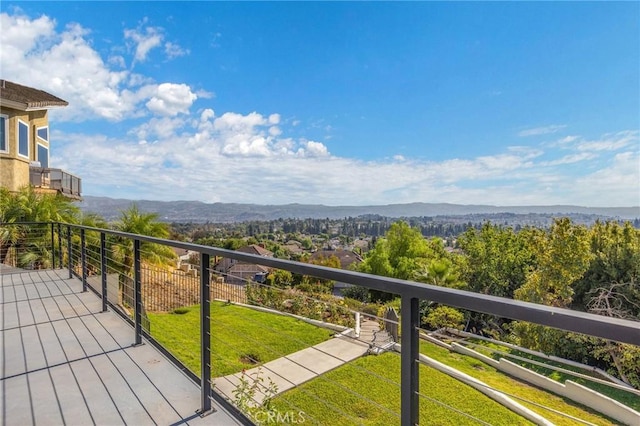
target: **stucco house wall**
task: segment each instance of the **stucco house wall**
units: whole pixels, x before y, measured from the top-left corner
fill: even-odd
[[[29,166],[31,162],[38,161],[37,154],[39,144],[45,147],[50,151],[49,142],[37,137],[37,129],[41,127],[48,127],[48,119],[47,110],[29,111],[22,111],[0,106],[0,115],[7,116],[6,129],[8,136],[7,143],[8,141],[7,151],[0,151],[0,184],[6,187],[11,191],[16,191],[22,187],[29,184]],[[17,131],[19,121],[28,124],[28,137],[29,141],[28,152],[28,157],[24,157],[18,154],[18,144]]]

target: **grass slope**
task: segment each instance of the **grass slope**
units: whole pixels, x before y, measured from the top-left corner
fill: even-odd
[[[248,308],[225,304],[220,302],[212,302],[211,307],[211,316],[212,376],[217,377],[241,371],[254,366],[249,363],[249,358],[256,360],[261,364],[319,343],[329,338],[333,332],[320,328],[290,317],[261,312]],[[148,313],[151,326],[151,335],[196,374],[200,373],[200,311],[199,304],[185,309],[184,314],[168,313]]]
[[[378,356],[366,356],[344,365],[275,398],[271,407],[279,412],[296,412],[303,411],[308,422],[326,425],[384,425],[399,424],[400,402],[400,358],[398,354],[389,352]],[[444,407],[433,400],[439,401],[493,425],[527,425],[531,423],[477,391],[446,375],[426,366],[420,365],[420,424],[439,425],[450,425],[479,424],[477,421]]]
[[[567,379],[573,381],[620,402],[640,412],[640,398],[638,395],[595,382],[566,373],[557,371],[510,357],[505,357],[515,363],[564,384]],[[570,365],[546,359],[524,352],[502,346],[479,340],[472,340],[472,342],[493,349],[508,353],[552,366],[561,368],[601,379],[604,379],[599,374]],[[485,355],[498,359],[502,357],[502,355],[490,352],[484,352]],[[473,350],[479,350],[474,347]]]
[[[480,380],[492,387],[502,391],[581,419],[600,425],[610,425],[614,424],[606,417],[587,408],[577,404],[568,399],[564,398],[517,380],[506,375],[474,358],[451,352],[433,344],[422,341],[420,349],[421,353]],[[527,403],[517,399],[515,400],[558,425],[576,425],[575,421]]]

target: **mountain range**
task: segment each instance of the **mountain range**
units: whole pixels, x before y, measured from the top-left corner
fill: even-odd
[[[417,203],[359,206],[337,206],[298,204],[272,205],[226,203],[215,203],[209,204],[197,201],[162,201],[115,199],[104,197],[85,196],[79,206],[85,213],[97,213],[109,221],[117,219],[120,215],[120,211],[125,210],[135,202],[141,211],[157,213],[160,219],[167,222],[198,223],[210,222],[225,223],[249,221],[272,220],[281,218],[316,219],[326,218],[335,219],[365,215],[377,215],[389,217],[411,217],[453,215],[477,215],[503,213],[524,214],[528,213],[558,215],[579,214],[594,215],[626,220],[640,218],[640,207],[588,207],[568,205],[527,206],[466,205],[442,203]]]

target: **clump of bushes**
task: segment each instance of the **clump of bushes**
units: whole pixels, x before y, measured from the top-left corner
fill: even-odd
[[[256,284],[249,284],[246,289],[247,300],[249,304],[271,308],[282,312],[286,312],[305,317],[347,327],[354,327],[355,323],[354,314],[345,303],[345,301],[329,294],[323,293],[318,293],[311,295],[297,289],[282,289],[272,288]]]

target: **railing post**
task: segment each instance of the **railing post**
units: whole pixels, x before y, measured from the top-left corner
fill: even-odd
[[[57,225],[58,241],[58,247],[59,265],[62,270],[63,266],[63,261],[62,240],[61,229],[61,225],[58,221]]]
[[[210,326],[211,322],[210,317],[210,255],[205,253],[200,253],[200,305],[201,343],[201,415],[205,415],[212,410],[210,397],[211,383],[211,369]]]
[[[55,236],[54,227],[55,225],[52,221],[51,226],[51,255],[52,265],[52,269],[55,269]]]
[[[100,234],[100,267],[101,271],[102,303],[102,312],[107,312],[107,266],[106,243],[106,235],[103,231]]]
[[[418,367],[419,345],[418,335],[419,319],[419,308],[418,299],[403,294],[401,302],[401,329],[402,333],[401,340],[401,426],[413,426],[419,424],[419,371]]]
[[[80,231],[81,243],[81,258],[82,278],[83,292],[87,292],[87,275],[86,252],[86,244],[85,229],[82,228]]]
[[[142,313],[141,280],[140,244],[140,240],[134,238],[134,303],[135,311],[134,315],[135,327],[135,345],[139,345],[142,344]]]
[[[72,256],[71,235],[71,229],[70,225],[67,225],[67,243],[68,263],[69,279],[73,278],[72,277]]]

